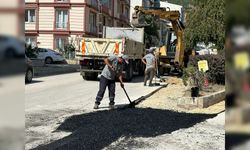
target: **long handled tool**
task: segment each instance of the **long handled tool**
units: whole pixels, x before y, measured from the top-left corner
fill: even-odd
[[[124,87],[121,88],[124,90],[124,91],[130,103],[129,106],[129,108],[134,108],[136,104],[135,103],[134,101],[132,102],[129,97]]]
[[[160,86],[160,83],[156,83],[156,77],[159,75],[158,70],[158,61],[159,60],[155,59],[156,60],[156,64],[155,67],[156,65],[156,70],[154,75],[155,81],[154,85],[156,86]]]

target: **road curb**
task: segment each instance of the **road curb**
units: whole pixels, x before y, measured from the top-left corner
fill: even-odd
[[[216,92],[209,95],[204,96],[200,97],[179,97],[174,99],[177,99],[177,106],[184,108],[206,108],[219,102],[224,100],[225,98],[225,90],[221,90],[221,91]]]
[[[38,67],[34,67],[34,77],[40,77],[53,75],[57,75],[61,74],[70,73],[79,72],[79,71],[78,67],[67,65],[61,66],[45,65],[47,66]]]

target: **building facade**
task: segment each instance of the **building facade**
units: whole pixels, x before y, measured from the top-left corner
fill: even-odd
[[[26,42],[35,46],[46,48],[57,49],[63,50],[65,45],[69,43],[72,40],[76,39],[76,37],[101,37],[103,26],[116,26],[125,27],[129,26],[129,12],[130,0],[103,0],[101,4],[99,0],[25,0],[25,30]]]
[[[24,13],[24,3],[21,2],[23,1],[4,0],[1,0],[0,11],[0,18],[1,22],[0,23],[0,35],[5,35],[19,38],[23,38],[24,30],[23,19]]]

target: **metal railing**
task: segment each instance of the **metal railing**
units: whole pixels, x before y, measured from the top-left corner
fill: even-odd
[[[68,25],[68,22],[56,22],[56,28],[59,29],[67,29]]]

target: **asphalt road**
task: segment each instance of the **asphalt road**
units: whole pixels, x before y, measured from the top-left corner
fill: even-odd
[[[79,73],[70,73],[72,74],[67,74],[52,76],[37,78],[34,79],[32,83],[25,86],[25,112],[32,112],[44,110],[54,110],[66,108],[70,108],[74,109],[77,107],[81,108],[84,110],[89,109],[87,110],[92,110],[97,92],[99,87],[99,81],[89,81],[83,80]],[[141,77],[135,77],[133,81],[125,84],[125,88],[129,95],[132,100],[139,98],[141,96],[145,95],[150,92],[154,91],[157,87],[144,87],[142,82],[143,78]],[[115,100],[116,104],[124,104],[129,103],[119,83],[117,81],[116,86],[116,96]],[[103,100],[101,106],[102,107],[108,106],[108,102],[109,102],[107,89]]]
[[[33,83],[25,85],[25,103],[26,125],[26,149],[29,149],[45,143],[49,142],[48,136],[51,136],[50,132],[51,133],[60,121],[69,116],[80,113],[87,113],[95,111],[93,108],[95,100],[99,85],[99,81],[87,81],[83,80],[79,73],[72,73],[66,74],[38,78],[34,78]],[[125,83],[125,87],[131,99],[134,100],[149,93],[160,87],[144,87],[142,82],[143,78],[141,77],[135,77],[133,81],[128,83]],[[119,82],[116,85],[116,96],[115,100],[116,104],[117,105],[129,104],[125,94],[121,88]],[[109,101],[107,89],[105,96],[100,106],[102,108],[97,111],[107,110]],[[59,138],[64,135],[54,135],[57,137],[51,137],[54,139]]]
[[[172,111],[166,109],[146,108],[137,107],[132,109],[125,109],[107,110],[108,102],[108,97],[107,93],[99,110],[93,110],[95,98],[98,88],[98,81],[84,81],[78,73],[67,74],[39,78],[35,78],[33,83],[26,85],[25,98],[26,130],[26,140],[25,149],[44,150],[78,150],[89,149],[93,150],[108,149],[133,149],[162,150],[166,149],[175,150],[185,149],[186,150],[215,149],[224,150],[224,112],[218,115],[198,114],[194,114]],[[143,87],[142,78],[138,77],[133,81],[124,85],[132,100],[136,99],[153,91],[159,87]],[[128,103],[125,95],[117,82],[116,103],[118,105]]]

